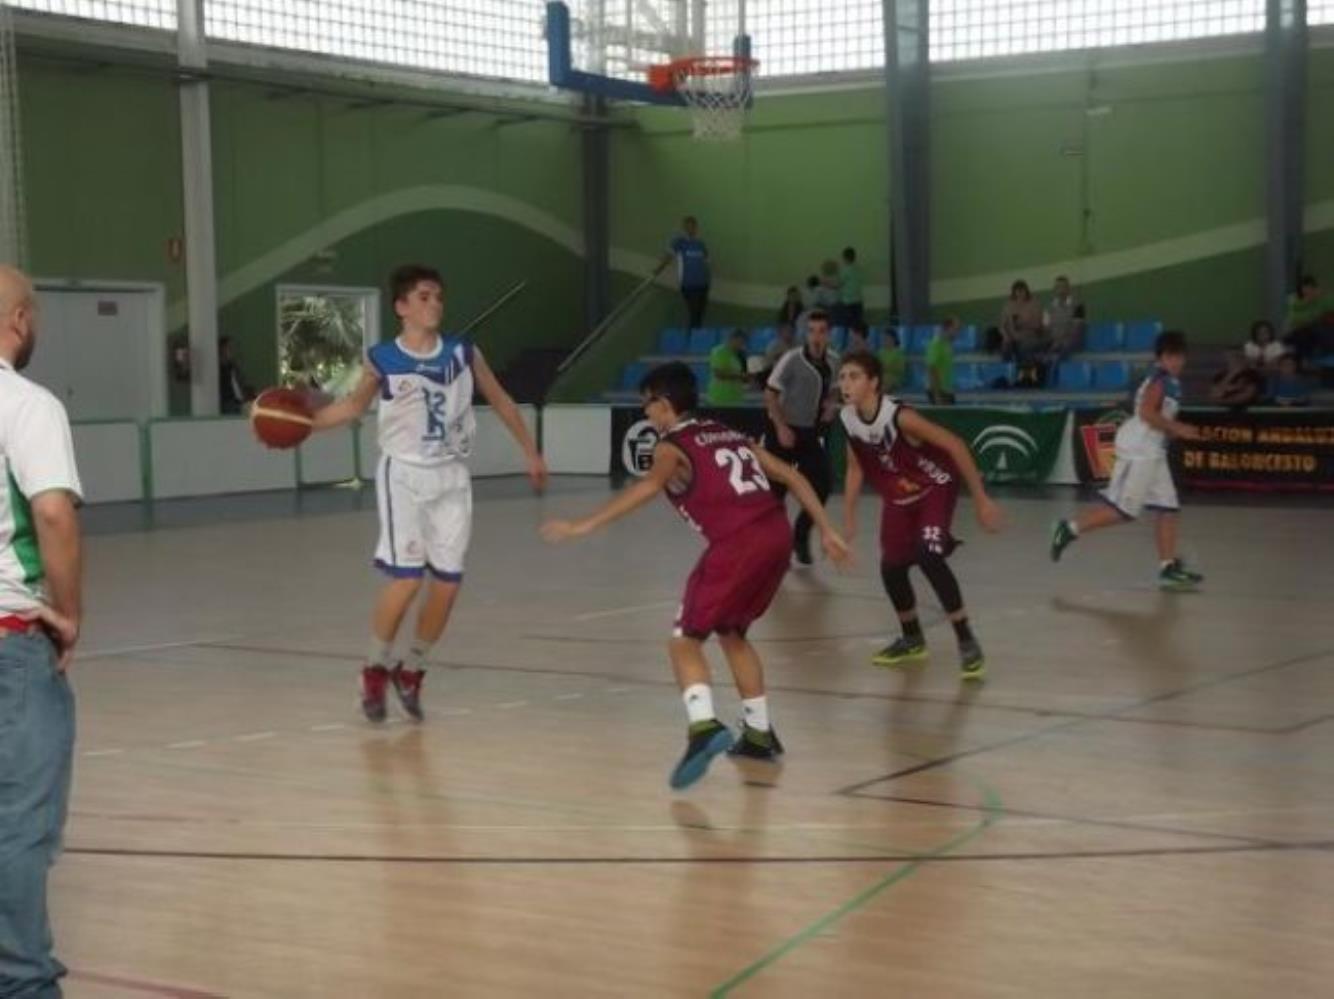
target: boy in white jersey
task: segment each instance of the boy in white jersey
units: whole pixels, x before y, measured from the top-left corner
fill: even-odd
[[[479,350],[467,338],[441,337],[439,330],[444,308],[443,280],[435,269],[410,264],[395,270],[389,281],[393,304],[403,326],[397,339],[371,347],[359,382],[349,395],[315,413],[314,429],[329,429],[353,422],[379,397],[379,443],[381,454],[376,480],[381,532],[373,563],[390,577],[375,606],[367,661],[361,673],[361,703],[366,717],[374,722],[384,721],[386,688],[391,681],[404,709],[415,721],[422,718],[420,698],[426,655],[444,630],[459,589],[471,528],[472,496],[467,463],[476,426],[471,400],[476,387],[522,448],[534,488],[542,489],[548,472],[515,403],[500,384]],[[407,658],[389,668],[391,648],[402,621],[427,576],[429,581]]]
[[[1118,430],[1115,445],[1115,466],[1109,485],[1100,495],[1106,505],[1086,511],[1073,520],[1061,520],[1054,526],[1050,551],[1053,561],[1059,560],[1064,550],[1084,533],[1133,520],[1146,508],[1157,512],[1156,544],[1160,561],[1158,581],[1162,589],[1190,589],[1203,581],[1202,575],[1187,568],[1177,554],[1179,503],[1167,456],[1168,439],[1199,440],[1199,429],[1177,420],[1181,396],[1180,375],[1186,360],[1186,339],[1184,333],[1171,330],[1158,335],[1155,345],[1156,364],[1136,392],[1134,413]]]

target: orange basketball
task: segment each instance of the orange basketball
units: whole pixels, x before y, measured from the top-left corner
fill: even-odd
[[[303,393],[287,388],[270,388],[261,393],[255,400],[250,411],[250,422],[256,437],[269,448],[286,449],[297,447],[312,433],[312,412]]]

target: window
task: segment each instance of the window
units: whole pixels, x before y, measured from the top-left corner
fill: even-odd
[[[378,291],[371,289],[284,285],[277,289],[279,326],[278,337],[279,382],[282,386],[317,390],[338,398],[352,389],[359,374],[364,352],[378,340]]]

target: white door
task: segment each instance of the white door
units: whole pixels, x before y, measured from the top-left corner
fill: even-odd
[[[39,339],[29,375],[52,390],[65,404],[71,420],[142,420],[151,417],[148,353],[151,348],[149,313],[152,296],[147,292],[50,289],[39,289]]]

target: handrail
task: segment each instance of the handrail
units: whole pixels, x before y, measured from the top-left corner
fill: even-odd
[[[557,368],[557,375],[563,374],[567,370],[592,346],[600,339],[631,305],[635,303],[647,288],[651,286],[672,259],[668,257],[660,261],[653,271],[616,305],[570,353]]]
[[[524,279],[517,282],[505,292],[489,306],[458,331],[459,335],[466,334],[480,325],[501,309],[526,288],[528,281]]]

